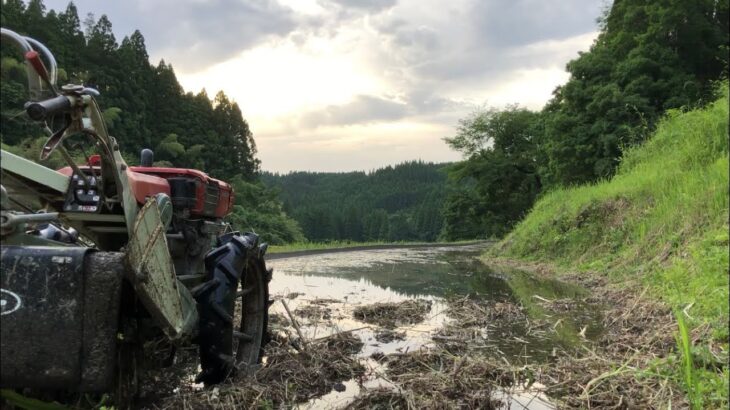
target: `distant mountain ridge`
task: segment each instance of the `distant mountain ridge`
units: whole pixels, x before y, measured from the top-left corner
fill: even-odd
[[[446,189],[446,164],[427,163],[420,161],[411,161],[393,166],[389,166],[366,173],[361,171],[336,173],[330,172],[291,172],[286,174],[262,173],[261,180],[268,187],[278,190],[286,213],[299,223],[308,239],[314,241],[341,240],[368,241],[380,240],[387,241],[415,240],[424,241],[435,241],[439,236],[443,222],[442,210]]]

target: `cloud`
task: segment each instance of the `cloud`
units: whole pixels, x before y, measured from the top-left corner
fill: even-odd
[[[436,9],[418,3],[406,2],[400,3],[390,12],[373,19],[373,24],[388,45],[388,53],[409,69],[414,76],[424,80],[457,81],[478,77],[499,83],[510,70],[516,68],[537,68],[552,63],[558,59],[537,49],[530,49],[530,53],[518,52],[523,48],[548,41],[558,42],[596,31],[596,20],[606,0],[564,0],[560,2],[547,2],[540,0],[500,0],[476,1],[455,1]],[[561,66],[567,62],[560,59]]]
[[[344,171],[369,170],[410,160],[418,159],[434,162],[446,162],[458,160],[461,155],[448,149],[442,141],[442,137],[451,134],[451,127],[422,122],[400,122],[396,124],[364,124],[341,128],[322,128],[311,130],[301,130],[298,135],[281,136],[277,138],[257,140],[261,159],[267,170],[283,172],[294,170],[325,171],[331,172]]]
[[[459,118],[484,105],[501,106],[512,102],[538,110],[549,99],[552,89],[566,80],[565,64],[581,50],[587,50],[597,33],[596,19],[611,0],[563,0],[556,2],[537,0],[338,0],[136,0],[119,1],[75,0],[82,20],[87,11],[110,16],[118,39],[138,28],[143,32],[154,63],[161,58],[173,64],[184,89],[196,92],[205,86],[211,95],[220,88],[239,103],[255,135],[264,169],[282,171],[297,169],[345,170],[362,169],[419,157],[435,161],[459,158],[440,139],[452,134]],[[45,0],[48,7],[63,10],[68,0]]]
[[[144,34],[151,56],[173,62],[175,67],[184,71],[192,72],[232,58],[245,50],[270,38],[286,36],[298,26],[297,16],[293,11],[273,0],[157,0],[153,1],[139,0],[112,1],[100,3],[94,0],[75,0],[82,21],[89,11],[97,18],[106,13],[112,22],[117,41],[138,29]],[[46,0],[47,7],[64,11],[68,0]]]
[[[474,40],[483,42],[493,48],[502,49],[522,46],[545,40],[560,40],[595,30],[598,13],[604,1],[568,0],[555,1],[533,0],[492,0],[475,2],[470,13],[472,24],[475,30]]]
[[[303,115],[300,121],[302,125],[308,128],[315,128],[323,126],[340,126],[399,120],[407,115],[409,111],[408,105],[402,103],[370,95],[358,95],[351,101],[342,105],[331,105],[319,110],[309,112]]]
[[[345,8],[349,8],[353,9],[364,10],[370,12],[378,12],[388,8],[392,7],[396,4],[397,0],[331,0],[332,3],[335,3]]]

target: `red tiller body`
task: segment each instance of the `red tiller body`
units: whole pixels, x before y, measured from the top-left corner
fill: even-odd
[[[132,172],[164,178],[170,184],[171,198],[175,207],[181,206],[189,208],[191,215],[220,218],[224,217],[230,212],[233,205],[234,195],[232,187],[227,183],[211,177],[199,170],[176,168],[146,167],[129,167]]]
[[[222,218],[229,214],[233,206],[234,194],[232,187],[226,182],[210,177],[202,171],[190,169],[176,168],[134,166],[128,168],[126,172],[130,186],[138,203],[143,204],[147,198],[158,193],[164,193],[170,196],[174,207],[178,209],[187,209],[192,217]],[[70,177],[73,173],[72,167],[64,167],[57,171]],[[82,165],[82,169],[89,168]]]

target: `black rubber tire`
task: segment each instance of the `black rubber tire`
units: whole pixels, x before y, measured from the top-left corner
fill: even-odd
[[[202,382],[208,385],[220,383],[240,369],[247,369],[260,361],[260,349],[264,343],[268,320],[268,284],[263,256],[257,235],[248,233],[242,235],[236,232],[220,236],[217,242],[218,247],[209,252],[205,258],[207,277],[205,282],[192,291],[197,302],[200,321],[198,340],[202,372],[196,377],[196,382]],[[242,293],[251,287],[243,297],[241,325],[234,333],[234,315],[240,280],[243,280]],[[234,355],[234,338],[238,341]]]
[[[237,343],[235,361],[237,369],[250,373],[257,368],[263,354],[263,348],[269,342],[268,326],[269,290],[268,285],[271,278],[271,271],[266,269],[266,265],[263,257],[263,253],[259,248],[259,257],[250,259],[242,280],[240,293],[241,317],[238,330],[240,334],[255,335],[254,340],[247,340],[240,337],[233,341]]]

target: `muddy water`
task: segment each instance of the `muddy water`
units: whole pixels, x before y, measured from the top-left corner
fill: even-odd
[[[377,362],[368,358],[375,353],[404,353],[433,346],[433,337],[450,319],[445,315],[446,299],[462,295],[520,304],[535,320],[555,322],[557,331],[539,331],[532,329],[529,321],[486,328],[481,349],[487,354],[496,353],[512,363],[529,363],[549,361],[558,349],[568,349],[581,342],[581,338],[589,339],[599,334],[600,311],[580,301],[588,296],[585,290],[562,282],[539,280],[523,272],[515,271],[494,271],[477,260],[486,245],[473,245],[464,247],[373,250],[325,254],[277,259],[269,262],[275,273],[270,286],[275,301],[272,311],[281,315],[289,322],[284,303],[292,313],[306,339],[311,340],[342,332],[349,332],[360,338],[364,345],[358,356],[369,371],[370,377],[361,385],[353,380],[344,383],[344,392],[334,391],[301,407],[306,408],[340,408],[349,403],[362,389],[388,385]],[[382,302],[401,302],[410,299],[424,299],[431,302],[430,311],[422,322],[393,329],[399,337],[394,340],[383,340],[381,328],[353,319],[353,310],[359,306]],[[513,391],[502,394],[511,408],[545,409],[553,407],[543,395],[530,391]],[[565,314],[543,308],[542,301],[567,300],[578,305]]]

